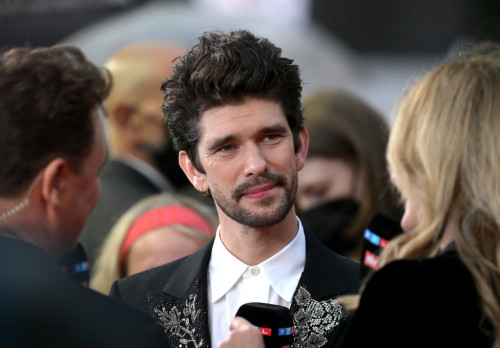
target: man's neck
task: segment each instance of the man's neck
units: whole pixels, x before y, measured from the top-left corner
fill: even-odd
[[[59,256],[59,244],[54,241],[51,233],[49,233],[49,229],[46,224],[46,219],[40,218],[41,216],[35,202],[31,202],[22,209],[15,210],[16,214],[11,214],[7,217],[0,220],[0,235],[6,237],[22,241],[34,245],[40,249],[44,250],[50,256],[55,259]],[[20,198],[11,200],[0,200],[0,211],[7,211],[24,200]]]
[[[226,216],[220,217],[220,227],[219,231],[222,242],[229,252],[241,261],[248,265],[256,265],[266,260],[278,252],[291,242],[298,232],[298,222],[293,208],[283,221],[271,226],[262,228],[254,228],[240,224]]]

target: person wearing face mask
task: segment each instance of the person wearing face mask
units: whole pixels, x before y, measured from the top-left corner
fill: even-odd
[[[100,250],[108,233],[116,221],[134,204],[145,197],[162,192],[175,192],[182,186],[179,181],[174,180],[180,170],[178,163],[172,163],[172,159],[177,160],[177,154],[169,153],[169,140],[161,109],[161,94],[160,87],[163,77],[172,73],[170,65],[173,59],[185,52],[185,48],[176,44],[156,41],[132,43],[123,47],[105,62],[114,82],[109,95],[104,102],[108,114],[106,125],[106,136],[109,146],[110,158],[100,172],[101,194],[98,203],[86,223],[79,239],[84,248],[89,260],[91,275]],[[162,170],[162,166],[169,166],[169,171]]]
[[[364,231],[374,214],[381,211],[398,211],[398,201],[395,194],[390,188],[384,155],[389,132],[388,126],[380,114],[356,96],[345,90],[318,90],[305,99],[303,105],[305,121],[310,134],[309,153],[304,168],[299,174],[299,184],[296,203],[301,220],[306,228],[316,235],[324,244],[334,251],[357,261],[361,259]]]

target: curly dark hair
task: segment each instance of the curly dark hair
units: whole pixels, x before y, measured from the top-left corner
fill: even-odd
[[[35,48],[16,48],[3,52],[0,56],[0,128],[0,157],[2,161],[0,168],[0,196],[15,196],[24,191],[36,175],[48,162],[57,157],[65,158],[78,172],[84,158],[89,154],[93,142],[94,130],[91,116],[93,108],[105,99],[109,91],[111,80],[105,69],[98,68],[88,61],[80,50],[72,46],[56,45],[58,46]]]
[[[199,39],[199,43],[176,61],[173,68],[174,74],[163,82],[161,88],[163,92],[163,109],[171,137],[177,150],[187,152],[189,158],[200,172],[204,172],[198,157],[197,146],[201,133],[199,126],[199,119],[202,112],[210,108],[228,104],[236,104],[243,103],[247,97],[255,97],[279,102],[283,108],[293,135],[296,151],[300,143],[299,132],[303,125],[301,102],[302,83],[298,66],[293,64],[293,60],[282,57],[281,50],[265,38],[259,38],[244,29],[227,34],[217,31],[204,33]]]

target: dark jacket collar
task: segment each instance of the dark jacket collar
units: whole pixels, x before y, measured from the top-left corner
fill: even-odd
[[[3,266],[7,265],[11,268],[17,267],[22,268],[43,270],[60,274],[62,274],[62,271],[58,265],[46,252],[34,245],[20,240],[7,237],[0,236],[0,262]]]
[[[306,261],[304,270],[299,282],[299,285],[305,286],[314,298],[320,300],[324,298],[330,298],[332,295],[332,288],[337,293],[345,294],[352,293],[352,289],[358,287],[359,283],[358,279],[360,270],[359,265],[351,260],[337,254],[334,254],[315,237],[311,234],[305,231],[306,243]]]
[[[359,275],[359,266],[352,261],[336,254],[333,256],[334,260],[332,263],[332,254],[330,250],[309,233],[305,231],[306,245],[306,263],[299,284],[305,286],[314,298],[320,299],[327,298],[332,296],[332,289],[337,290],[334,292],[343,294],[353,292],[349,289],[357,288],[357,275]],[[164,288],[164,293],[179,300],[185,300],[196,280],[200,280],[200,284],[207,284],[208,269],[214,238],[206,244],[206,245],[196,252],[185,258],[183,260],[176,271],[169,280]],[[348,274],[350,271],[358,274]]]
[[[163,290],[164,293],[179,300],[185,300],[190,293],[196,281],[199,280],[201,284],[207,284],[208,275],[207,272],[212,249],[215,237],[214,237],[204,246],[196,252],[184,258],[174,274],[170,278]]]

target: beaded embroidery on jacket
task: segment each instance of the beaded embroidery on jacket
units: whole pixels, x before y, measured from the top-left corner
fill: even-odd
[[[174,301],[161,298],[148,298],[156,319],[164,329],[171,342],[176,342],[175,346],[181,348],[197,348],[208,347],[208,342],[201,336],[202,326],[208,323],[206,310],[202,309],[198,297],[199,285],[197,281],[194,290],[183,304],[177,305]],[[340,304],[335,300],[318,301],[314,300],[304,286],[299,286],[294,297],[294,303],[292,307],[295,329],[293,347],[321,348],[327,343],[327,337],[341,321],[344,315],[344,311]]]
[[[161,298],[156,298],[150,297],[148,300],[153,311],[156,320],[163,328],[171,342],[176,342],[175,346],[181,348],[197,348],[208,347],[207,342],[201,336],[202,327],[208,323],[206,311],[201,309],[198,298],[199,285],[197,281],[192,292],[188,297],[183,304],[178,306],[176,302],[172,300]]]
[[[344,310],[337,300],[332,299],[323,301],[317,301],[313,299],[311,295],[304,286],[298,286],[292,306],[295,327],[294,338],[294,347],[318,348],[324,346],[327,342],[327,336],[332,333],[334,329],[341,321],[344,316]]]

